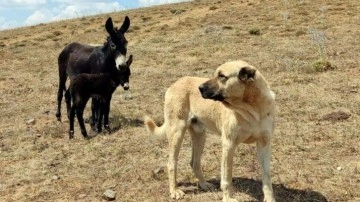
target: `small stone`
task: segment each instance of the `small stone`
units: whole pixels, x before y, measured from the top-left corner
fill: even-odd
[[[128,91],[126,91],[123,95],[123,99],[125,100],[129,100],[133,99],[133,98],[130,92]]]
[[[26,122],[27,125],[34,125],[36,122],[34,118],[32,118],[27,121]]]
[[[61,178],[60,177],[55,175],[53,176],[52,177],[53,180],[57,180]]]
[[[159,167],[155,169],[154,168],[153,172],[156,176],[156,174],[164,173],[165,172],[163,167]]]
[[[342,167],[338,166],[337,169],[339,171],[343,170],[342,169]]]
[[[109,189],[104,192],[104,196],[103,196],[105,200],[106,200],[110,201],[115,200],[116,196],[116,192],[115,192],[112,190]]]
[[[82,199],[86,197],[88,195],[84,194],[79,194],[78,197],[78,199]]]

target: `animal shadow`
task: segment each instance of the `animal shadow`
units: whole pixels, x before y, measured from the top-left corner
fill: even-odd
[[[308,189],[303,190],[287,188],[282,184],[273,184],[274,193],[277,200],[277,202],[290,202],[288,201],[297,202],[304,202],[309,201],[326,202],[328,201],[325,196],[318,192]],[[241,178],[233,178],[233,184],[235,185],[235,189],[240,192],[244,192],[250,195],[260,201],[263,199],[262,186],[262,182],[253,179]]]
[[[122,115],[116,115],[109,118],[109,121],[111,125],[110,127],[112,132],[118,131],[123,128],[132,127],[139,127],[143,126],[143,120],[138,118],[128,118]]]
[[[288,188],[281,184],[273,184],[274,193],[277,202],[315,202],[313,201],[320,202],[329,202],[324,195],[318,192],[308,189],[303,190]],[[263,201],[262,182],[253,179],[241,178],[237,177],[233,179],[233,187],[235,192],[240,192],[245,193],[255,198],[255,201]],[[197,186],[193,183],[187,182],[180,182],[179,186],[187,187],[185,193],[193,193],[195,194],[201,192],[196,188],[193,187]],[[220,179],[212,179],[208,181],[213,184],[217,187],[216,191],[220,191]]]

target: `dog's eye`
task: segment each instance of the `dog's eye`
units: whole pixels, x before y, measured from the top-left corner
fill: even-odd
[[[224,75],[220,73],[218,76],[219,79],[223,81],[226,81],[227,79],[228,78]]]

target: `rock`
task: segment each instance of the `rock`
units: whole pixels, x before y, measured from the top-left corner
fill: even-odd
[[[343,170],[342,169],[342,167],[338,166],[337,169],[339,171]]]
[[[88,195],[84,194],[79,194],[78,197],[78,199],[83,199]]]
[[[109,189],[105,191],[103,195],[103,198],[106,200],[110,201],[115,200],[116,196],[116,192],[115,192],[112,190]]]
[[[32,118],[26,121],[27,126],[28,125],[34,125],[36,122],[34,118]]]
[[[126,91],[123,95],[123,99],[125,100],[129,100],[133,99],[133,98],[130,92],[128,91]]]
[[[165,171],[163,167],[159,167],[155,169],[152,171],[152,177],[157,180],[161,180],[165,178],[166,178]]]
[[[60,177],[55,175],[53,176],[52,177],[53,180],[57,180],[61,178]]]
[[[154,175],[159,174],[160,174],[165,172],[163,167],[159,167],[153,170],[153,174],[156,174]]]

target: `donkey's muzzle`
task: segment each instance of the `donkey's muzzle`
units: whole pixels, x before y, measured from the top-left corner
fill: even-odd
[[[123,88],[124,90],[128,90],[129,88],[129,83],[124,83]]]

